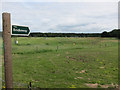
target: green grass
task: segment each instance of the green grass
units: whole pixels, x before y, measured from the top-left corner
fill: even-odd
[[[118,84],[118,40],[114,38],[46,38],[48,39],[42,38],[18,37],[18,45],[15,45],[14,40],[14,38],[12,38],[12,51],[13,65],[13,69],[14,87],[28,88],[27,87],[29,82],[32,82],[32,87],[51,88],[89,88],[89,87],[85,85],[91,83],[89,84],[99,83],[98,88],[101,88],[100,84],[101,85],[114,84]],[[4,73],[4,68],[3,71]]]

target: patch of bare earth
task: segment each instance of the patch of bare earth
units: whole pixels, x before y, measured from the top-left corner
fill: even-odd
[[[99,85],[103,88],[107,88],[111,86],[110,85]]]
[[[76,79],[83,79],[83,77],[75,77],[77,78],[73,78]]]
[[[112,88],[117,87],[119,86],[117,85],[112,84],[114,83],[111,84],[101,85],[97,83],[93,84],[84,84],[87,86],[93,88],[97,88],[98,86],[98,85],[102,88],[114,87]]]
[[[81,70],[80,72],[76,71],[76,73],[85,73],[85,70]]]
[[[84,62],[88,62],[89,61],[83,59],[86,58],[84,56],[80,56],[79,59],[77,58],[66,56],[67,59],[74,61],[79,61]]]
[[[116,83],[115,86],[112,82],[112,84],[100,85],[102,88],[114,87],[118,87],[118,85]]]
[[[66,57],[66,58],[71,60],[75,60],[77,59],[67,56]]]
[[[94,84],[84,84],[87,86],[93,88],[97,88],[98,86],[98,84],[96,83]]]

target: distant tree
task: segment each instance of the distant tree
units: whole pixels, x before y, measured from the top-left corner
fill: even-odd
[[[101,34],[101,37],[108,37],[108,33],[109,32],[105,31]]]
[[[120,33],[120,30],[119,29],[115,29],[110,32],[109,33],[110,37],[119,37]]]

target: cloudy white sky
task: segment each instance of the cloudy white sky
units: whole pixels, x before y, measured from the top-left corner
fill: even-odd
[[[28,0],[11,0],[11,2],[8,2],[8,0],[4,0],[2,3],[2,12],[7,12],[11,13],[12,24],[15,25],[24,25],[29,27],[32,33],[33,32],[51,32],[76,33],[93,33],[106,31],[110,31],[113,29],[118,28],[118,0],[107,0],[103,2],[98,2],[94,0],[91,0],[91,2],[88,2],[88,0],[84,0],[84,2],[81,0],[68,0],[70,1],[62,0],[50,0],[52,1],[44,0],[29,0],[29,3]],[[1,30],[3,29],[1,28],[0,28]],[[1,22],[0,25],[1,27]]]

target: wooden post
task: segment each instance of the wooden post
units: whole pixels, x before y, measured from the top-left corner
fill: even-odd
[[[5,70],[4,68],[5,72],[5,88],[13,88],[13,84],[12,69],[12,55],[11,51],[12,53],[11,46],[11,18],[10,13],[4,13],[2,14],[3,24],[3,34],[4,48],[4,66]]]

